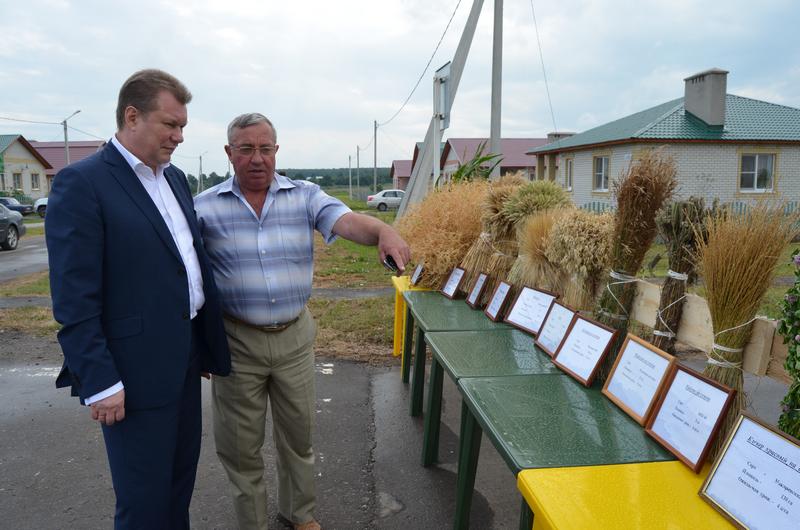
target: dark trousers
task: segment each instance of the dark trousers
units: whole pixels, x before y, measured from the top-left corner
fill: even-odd
[[[179,530],[189,528],[189,507],[193,491],[200,450],[202,423],[199,366],[195,358],[188,369],[180,401],[159,408],[143,410],[126,410],[126,419],[109,427],[103,425],[103,430],[116,498],[115,529]]]

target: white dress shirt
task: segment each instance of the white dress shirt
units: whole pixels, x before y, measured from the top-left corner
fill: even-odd
[[[187,278],[190,306],[190,317],[194,318],[205,302],[202,277],[198,258],[193,245],[193,238],[187,220],[164,175],[164,170],[169,167],[169,163],[159,165],[155,173],[145,164],[123,146],[115,136],[110,140],[133,170],[160,213],[175,243],[187,272]],[[114,394],[125,388],[121,381],[111,387],[86,399],[84,404],[89,405]]]

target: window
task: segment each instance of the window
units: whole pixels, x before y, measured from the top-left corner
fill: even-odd
[[[6,188],[6,180],[5,175],[4,173],[0,173],[0,190],[5,190]]]
[[[569,158],[565,160],[565,186],[567,190],[571,191],[573,187],[573,165],[574,159]]]
[[[773,183],[775,159],[775,154],[746,154],[741,155],[740,190],[744,192],[762,193],[773,191]]]
[[[11,176],[13,176],[13,189],[16,190],[22,190],[22,183],[21,174],[19,173],[15,173]]]
[[[607,156],[600,156],[598,157],[594,157],[594,168],[593,191],[608,191],[608,166],[609,160]]]
[[[31,189],[34,190],[38,190],[40,189],[40,185],[39,174],[35,173],[31,173]]]

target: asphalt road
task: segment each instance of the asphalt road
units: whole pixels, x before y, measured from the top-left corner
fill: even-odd
[[[446,381],[440,453],[442,463],[427,470],[419,465],[422,437],[422,421],[408,417],[408,387],[401,383],[398,368],[374,367],[364,364],[317,358],[317,431],[315,436],[318,501],[317,516],[325,529],[416,529],[438,529],[452,526],[456,480],[456,459],[460,401],[453,383]],[[68,393],[54,389],[54,379],[59,367],[33,364],[6,364],[0,366],[0,528],[18,529],[111,528],[114,500],[100,429]],[[513,476],[488,441],[484,440],[473,502],[472,528],[488,529],[516,528],[520,499]],[[193,529],[235,529],[235,523],[227,480],[216,456],[210,429],[209,386],[204,380],[204,435],[200,465],[191,511]],[[268,480],[276,477],[271,442],[264,449]],[[270,528],[284,528],[283,523],[273,516]],[[275,499],[269,498],[269,513],[275,514]]]
[[[19,244],[17,249],[12,251],[0,251],[0,282],[10,280],[18,276],[42,271],[48,268],[48,259],[44,236],[24,236],[20,238]]]

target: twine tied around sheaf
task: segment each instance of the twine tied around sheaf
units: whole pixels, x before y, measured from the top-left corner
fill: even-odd
[[[627,311],[624,306],[615,295],[611,289],[611,286],[616,285],[622,285],[632,283],[639,281],[636,277],[612,270],[608,274],[613,279],[618,281],[607,283],[606,288],[614,300],[622,310],[623,314],[615,314],[605,310],[601,309],[600,313],[616,320],[628,320],[629,316]]]
[[[660,308],[656,310],[657,316],[658,319],[661,323],[668,331],[653,330],[654,335],[671,339],[676,338],[676,334],[669,326],[663,318],[662,313],[666,311],[671,307],[676,304],[683,301],[686,297],[685,294],[680,297],[662,309]],[[668,269],[667,274],[669,277],[678,281],[688,282],[688,275],[684,273],[681,273]]]
[[[752,324],[757,318],[756,316],[747,322],[721,331],[714,335],[714,341],[712,345],[712,350],[706,354],[708,364],[719,366],[726,368],[742,370],[743,365],[743,361],[729,361],[721,357],[721,355],[716,352],[736,353],[740,353],[744,351],[744,348],[732,348],[718,344],[716,341],[717,337],[724,333],[726,333]]]

